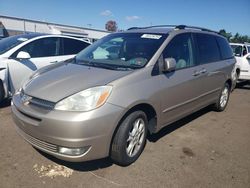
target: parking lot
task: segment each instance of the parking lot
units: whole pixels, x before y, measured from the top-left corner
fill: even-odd
[[[28,144],[16,133],[11,116],[11,110],[8,102],[5,102],[0,109],[0,141],[1,145],[0,154],[1,158],[0,163],[0,188],[24,187],[26,188],[33,187],[118,187],[122,186],[129,187],[238,187],[250,187],[250,85],[237,88],[232,94],[227,108],[224,112],[218,113],[212,111],[208,108],[202,110],[169,126],[157,134],[150,137],[148,141],[145,149],[140,158],[133,164],[127,167],[121,167],[111,163],[108,159],[104,159],[82,163],[69,163],[61,161],[42,153],[38,151]],[[67,177],[61,176],[52,177],[43,176],[42,169],[52,167],[55,165],[62,165],[67,167],[70,172]]]

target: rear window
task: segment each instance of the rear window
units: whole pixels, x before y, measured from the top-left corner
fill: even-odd
[[[199,53],[198,55],[200,64],[211,63],[211,62],[215,62],[220,60],[220,53],[215,37],[212,35],[197,33],[196,36]]]
[[[232,49],[229,45],[226,39],[225,39],[221,37],[216,37],[217,41],[218,42],[221,53],[222,59],[228,59],[233,57],[233,53]]]

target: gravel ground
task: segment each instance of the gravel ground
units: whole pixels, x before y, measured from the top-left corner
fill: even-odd
[[[25,188],[56,187],[72,187],[76,188],[87,187],[147,187],[219,187],[250,188],[250,86],[244,86],[236,89],[231,95],[227,109],[223,112],[219,113],[211,111],[208,107],[167,127],[157,134],[150,137],[144,151],[138,161],[130,166],[126,167],[120,167],[105,159],[81,163],[70,163],[59,160],[38,151],[24,141],[15,131],[12,120],[10,107],[8,102],[4,103],[0,108],[0,141],[1,145],[0,150],[0,188],[6,188],[21,187]]]

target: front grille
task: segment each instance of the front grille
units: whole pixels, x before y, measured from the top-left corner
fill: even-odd
[[[29,102],[29,104],[42,108],[49,110],[55,109],[54,108],[55,104],[56,103],[45,100],[33,97],[32,97]]]
[[[49,143],[46,142],[33,137],[27,134],[21,130],[22,129],[17,128],[20,135],[28,142],[32,145],[39,148],[44,149],[49,151],[54,152],[56,153],[58,150],[56,145]]]
[[[30,105],[34,105],[34,106],[48,110],[53,110],[55,106],[55,104],[56,103],[52,102],[42,99],[30,96],[25,94],[23,90],[21,90],[20,96],[23,103],[26,103]]]

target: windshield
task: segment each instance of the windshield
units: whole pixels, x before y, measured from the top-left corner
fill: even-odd
[[[90,66],[99,66],[105,68],[111,68],[115,69],[117,68],[132,69],[136,69],[144,67],[149,61],[155,53],[166,38],[168,34],[153,34],[131,33],[117,33],[115,34],[111,34],[99,40],[82,51],[76,56],[76,63],[81,64],[86,64]]]
[[[12,48],[18,45],[35,36],[36,35],[31,35],[26,34],[22,35],[18,35],[5,38],[1,40],[0,41],[0,55],[6,52]]]
[[[242,46],[240,45],[231,45],[231,47],[233,50],[234,55],[237,56],[241,56],[242,52]]]

